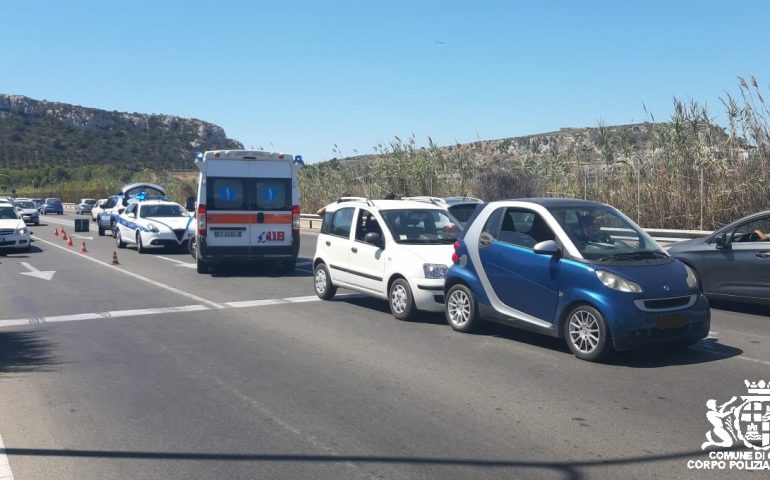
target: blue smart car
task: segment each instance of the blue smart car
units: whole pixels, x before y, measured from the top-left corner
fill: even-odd
[[[687,346],[707,336],[710,325],[710,307],[699,288],[699,281],[692,269],[667,254],[648,234],[622,213],[609,205],[582,200],[553,198],[532,198],[491,202],[476,210],[455,246],[454,263],[448,272],[445,283],[445,316],[451,327],[462,332],[471,331],[482,320],[505,323],[565,339],[572,352],[580,359],[597,361],[613,349],[622,350],[658,343]]]

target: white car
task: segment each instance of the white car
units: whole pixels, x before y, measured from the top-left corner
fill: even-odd
[[[98,216],[99,214],[103,209],[104,204],[107,203],[107,199],[102,198],[98,200],[91,210],[91,215],[94,222],[98,222]]]
[[[427,202],[400,200],[370,200],[362,198],[344,198],[326,207],[314,258],[314,285],[316,294],[322,299],[330,299],[335,295],[337,287],[345,287],[376,297],[388,300],[391,312],[398,319],[409,320],[415,317],[418,311],[441,312],[444,307],[443,287],[446,273],[452,262],[453,246],[461,229],[445,209]]]
[[[145,253],[150,249],[154,249],[166,247],[179,248],[186,248],[195,228],[194,217],[182,206],[176,203],[162,200],[151,200],[132,203],[127,206],[124,212],[117,217],[115,237],[118,248],[124,248],[128,244],[135,244],[139,253]]]
[[[8,203],[2,203],[0,206],[0,250],[11,249],[29,251],[31,246],[30,239],[30,232],[25,223],[14,206]]]
[[[18,199],[14,201],[14,205],[19,214],[23,220],[27,223],[33,223],[38,226],[40,222],[39,217],[39,213],[35,205],[31,200],[27,199]]]

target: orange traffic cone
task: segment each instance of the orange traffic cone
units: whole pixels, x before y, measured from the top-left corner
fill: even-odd
[[[54,231],[54,236],[59,236],[59,234],[58,227],[56,227]]]
[[[73,244],[72,237],[70,237],[68,238],[67,247],[71,247],[75,246]]]
[[[62,232],[62,240],[66,241],[68,238],[68,237],[65,231],[62,228],[61,234]]]
[[[86,253],[88,252],[86,248],[85,242],[83,240],[81,247],[79,251],[79,253]]]
[[[119,261],[118,260],[116,251],[113,252],[112,260],[112,264],[115,265],[119,265]]]

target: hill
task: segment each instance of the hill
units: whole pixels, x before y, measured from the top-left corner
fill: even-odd
[[[243,148],[240,143],[227,137],[221,127],[196,119],[188,119],[167,115],[151,115],[102,110],[61,103],[36,100],[24,96],[0,94],[0,168],[15,170],[39,166],[79,167],[89,165],[112,165],[134,171],[145,169],[164,170],[190,168],[195,151],[225,148]]]

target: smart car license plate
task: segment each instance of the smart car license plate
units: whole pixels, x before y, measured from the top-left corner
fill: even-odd
[[[657,318],[656,323],[656,327],[660,329],[671,329],[684,327],[686,324],[686,318],[682,315],[668,315],[666,316],[662,316]]]
[[[214,234],[215,237],[240,237],[242,236],[242,232],[240,231],[215,231]]]

